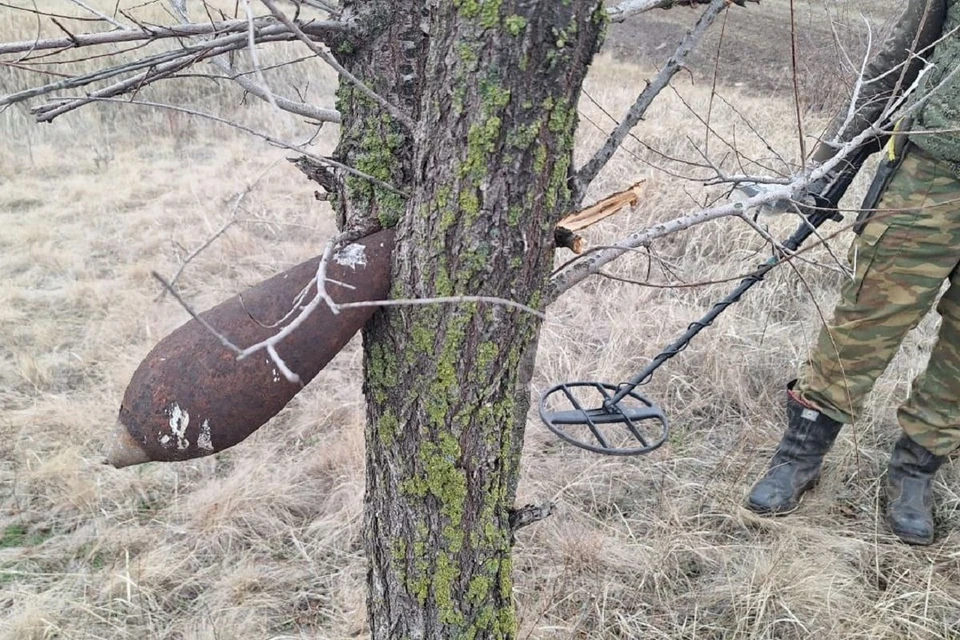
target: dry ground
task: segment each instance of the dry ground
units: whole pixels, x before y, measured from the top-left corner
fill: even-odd
[[[265,639],[366,637],[361,546],[363,400],[359,387],[360,353],[356,340],[274,421],[235,449],[201,461],[113,470],[100,464],[103,445],[130,373],[154,343],[186,317],[169,298],[159,302],[150,269],[172,274],[187,254],[231,217],[238,194],[251,189],[236,214],[242,220],[188,267],[182,284],[189,299],[204,308],[315,253],[334,229],[330,212],[279,151],[219,127],[165,114],[113,106],[88,109],[46,126],[33,125],[21,110],[0,115],[0,637],[18,640],[61,638]],[[761,471],[782,428],[783,383],[794,374],[842,277],[826,268],[800,263],[798,271],[780,270],[661,371],[646,391],[668,410],[675,427],[668,445],[645,459],[608,459],[558,444],[531,414],[519,500],[558,503],[556,515],[518,535],[516,589],[523,638],[798,639],[934,639],[960,636],[960,500],[957,470],[947,467],[937,484],[939,541],[927,549],[898,545],[881,522],[881,475],[896,431],[894,409],[925,360],[937,322],[932,316],[912,335],[878,386],[863,421],[843,433],[826,466],[824,480],[796,514],[779,520],[758,520],[739,506],[750,483]],[[621,380],[637,370],[730,287],[643,288],[597,279],[557,303],[544,330],[534,391],[567,379]],[[652,266],[641,254],[624,259],[613,271],[661,283],[735,277],[765,257],[763,242],[741,222],[721,221],[660,242]],[[657,169],[660,159],[631,139],[595,188],[598,196],[647,176],[649,196],[641,205],[589,234],[596,245],[691,208],[704,190]],[[704,115],[710,103],[709,85],[683,75],[635,132],[642,141],[670,155],[690,155],[704,128],[690,110]],[[788,159],[797,155],[792,101],[779,87],[722,85],[721,92]],[[294,137],[306,133],[258,104],[240,104],[236,92],[197,79],[156,89],[150,97],[199,105]],[[588,83],[589,94],[614,114],[623,111],[652,70],[645,60],[622,61],[602,57]],[[714,99],[712,122],[749,155],[771,165],[778,162],[733,111]],[[0,7],[0,32],[6,40],[32,25]],[[308,97],[329,105],[331,79],[314,71]],[[581,129],[581,154],[601,143],[598,130],[585,120]],[[604,128],[611,126],[597,107],[585,100],[582,114]],[[300,82],[288,67],[269,76],[278,87]],[[0,77],[0,89],[26,81],[16,74]],[[321,153],[334,143],[332,130],[317,142]],[[785,4],[765,1],[751,16]],[[848,236],[832,242],[841,253]],[[830,264],[821,249],[810,256]],[[812,114],[811,132],[824,123]]]

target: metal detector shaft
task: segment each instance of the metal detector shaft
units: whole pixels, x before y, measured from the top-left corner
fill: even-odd
[[[726,308],[735,303],[754,285],[764,279],[765,275],[782,261],[781,255],[774,255],[761,265],[757,270],[745,277],[733,291],[714,305],[706,315],[689,325],[688,329],[674,342],[669,345],[651,361],[649,365],[628,382],[622,385],[616,394],[604,402],[606,409],[614,406],[638,386],[644,384],[661,365],[685,348],[700,331],[709,326]],[[822,220],[806,222],[793,233],[788,240],[783,243],[784,248],[792,252],[800,246],[826,218]]]
[[[603,402],[603,407],[610,412],[622,400],[639,386],[646,383],[656,370],[672,357],[683,350],[699,332],[711,324],[726,308],[735,303],[754,285],[764,279],[765,275],[784,259],[784,254],[778,252],[761,265],[757,270],[745,277],[729,295],[715,304],[705,316],[689,325],[688,329],[675,341],[658,354],[644,369],[628,382],[620,385],[617,393]],[[816,202],[812,207],[798,206],[799,211],[805,216],[804,221],[783,244],[784,249],[791,253],[799,248],[814,231],[827,220],[840,218],[837,209],[840,200],[866,159],[875,149],[864,145],[846,164],[842,170],[821,194],[813,194]]]

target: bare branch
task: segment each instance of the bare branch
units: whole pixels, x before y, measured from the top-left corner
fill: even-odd
[[[287,0],[296,6],[305,5],[326,12],[332,16],[337,17],[341,14],[340,8],[334,3],[329,3],[322,0]]]
[[[86,96],[75,98],[62,98],[50,104],[35,107],[32,111],[39,122],[48,122],[65,113],[72,111],[97,100],[110,98],[133,90],[137,90],[146,85],[171,76],[180,71],[207,57],[219,55],[242,47],[242,43],[235,42],[224,46],[185,55],[175,51],[170,61],[159,64],[149,64],[144,61],[139,61],[82,77],[68,79],[38,88],[22,92],[0,99],[0,105],[22,101],[30,97],[51,93],[61,88],[70,88],[92,83],[97,80],[117,75],[130,70],[147,67],[147,70],[98,90]]]
[[[347,70],[328,52],[307,36],[298,24],[293,21],[271,0],[261,0],[271,13],[314,52],[319,57],[332,67],[344,78],[353,84],[365,95],[376,102],[408,130],[412,131],[415,126],[413,120],[398,108],[390,103],[384,98],[367,87],[362,81]]]
[[[101,20],[106,22],[120,29],[128,29],[127,25],[124,24],[88,5],[82,0],[69,0],[74,4],[84,9],[90,13],[96,16]]]
[[[772,238],[764,231],[760,234],[768,238],[768,242],[775,248],[781,252],[780,265],[796,262],[803,262],[818,267],[836,271],[831,267],[802,256],[818,247],[823,246],[833,255],[829,242],[840,234],[853,228],[856,222],[843,225],[827,235],[817,235],[815,241],[806,245],[791,253],[785,253],[781,244]],[[742,281],[756,271],[752,271],[724,278],[691,282],[659,283],[638,280],[600,270],[596,275],[612,280],[646,288],[659,289],[690,289]],[[742,214],[735,216],[742,219],[756,229],[749,216]],[[850,277],[850,270],[845,267],[839,271],[845,277]]]
[[[801,167],[805,171],[807,158],[806,147],[806,143],[801,112],[799,84],[799,73],[797,57],[796,25],[795,10],[795,0],[790,0],[789,4],[790,10],[791,64],[791,73],[798,139],[800,150]]]
[[[771,187],[743,201],[703,209],[631,234],[609,249],[584,255],[581,259],[572,260],[566,268],[555,274],[551,279],[551,291],[547,298],[548,304],[564,292],[598,271],[604,265],[618,258],[629,249],[648,245],[653,240],[702,223],[733,215],[739,216],[742,212],[781,200],[801,201],[808,186],[830,174],[856,150],[872,139],[889,132],[884,129],[895,115],[902,116],[912,113],[928,100],[960,71],[960,67],[956,67],[947,74],[940,85],[930,90],[901,110],[910,95],[918,86],[923,76],[919,74],[910,87],[894,101],[885,107],[879,118],[853,138],[842,144],[836,142],[837,152],[821,165],[809,165],[807,171],[793,178],[790,184]]]
[[[613,22],[622,22],[633,16],[656,9],[669,9],[678,6],[693,6],[697,4],[708,4],[711,0],[626,0],[615,6],[607,9],[609,19]],[[743,7],[746,1],[755,2],[759,4],[759,0],[727,0],[727,4],[736,4]]]
[[[231,65],[222,57],[215,57],[210,60],[211,64],[225,74],[248,93],[271,104],[275,108],[312,119],[319,122],[340,122],[340,114],[335,110],[318,107],[305,102],[292,100],[276,94],[267,85],[263,76],[263,70],[257,59],[256,50],[256,23],[257,19],[253,16],[249,6],[249,2],[245,2],[245,8],[247,15],[248,46],[259,83],[241,74],[237,74]],[[178,3],[171,1],[174,11],[180,18],[183,24],[188,23],[187,17]]]
[[[221,228],[209,237],[199,246],[188,254],[181,264],[177,271],[169,282],[169,287],[174,287],[177,281],[191,261],[193,260],[221,236],[231,227],[238,222],[235,216],[236,208],[231,218]],[[238,198],[237,203],[238,207],[246,192]]]
[[[282,110],[320,122],[341,123],[341,114],[336,110],[319,107],[308,103],[291,100],[275,93],[270,92],[267,88],[242,74],[235,73],[222,58],[218,57],[209,61],[226,74],[229,79],[236,83],[247,92],[262,100],[270,102],[268,96],[272,96],[272,101],[275,106]]]
[[[204,35],[224,35],[232,33],[246,33],[249,25],[247,20],[232,20],[214,23],[189,23],[176,26],[154,26],[144,25],[139,29],[128,29],[99,33],[75,34],[73,39],[68,37],[62,38],[40,39],[9,43],[0,43],[0,55],[55,49],[65,49],[123,42],[146,41]],[[312,21],[301,26],[301,30],[313,39],[324,40],[335,34],[345,33],[350,27],[345,23],[334,21]],[[255,18],[254,23],[258,40],[264,36],[286,34],[281,40],[293,40],[296,36],[288,31],[286,27],[276,23],[272,18]]]
[[[652,81],[648,83],[626,115],[609,137],[606,143],[577,173],[574,178],[575,201],[579,202],[583,197],[589,185],[609,161],[632,129],[640,120],[657,95],[667,86],[672,78],[681,68],[688,55],[701,39],[706,31],[716,18],[728,5],[727,0],[712,0],[692,30],[688,32],[666,64]]]
[[[53,17],[82,22],[90,22],[97,23],[103,21],[98,17],[83,17],[57,13],[49,11],[45,11],[41,10],[35,6],[31,7],[19,6],[0,1],[0,7],[8,8],[13,10],[31,14],[36,16]]]
[[[195,320],[201,324],[204,328],[217,338],[225,348],[238,355],[241,353],[241,350],[229,340],[226,336],[222,334],[202,318],[198,312],[191,307],[179,294],[174,287],[155,271],[151,271],[151,275],[163,285],[163,286],[191,316]]]
[[[235,196],[235,201],[231,211],[229,220],[217,231],[208,238],[198,247],[187,255],[174,275],[169,282],[169,286],[173,287],[188,265],[193,260],[228,230],[232,226],[240,222],[237,217],[237,213],[246,197],[277,164],[279,160],[272,163],[265,169],[239,193]],[[162,299],[163,293],[157,298]]]
[[[262,72],[257,51],[253,25],[254,17],[250,5],[249,0],[244,0],[244,7],[249,26],[248,31],[248,44],[247,48],[261,89],[267,100],[275,109],[279,110],[279,107],[272,91],[267,84]]]
[[[316,275],[312,284],[316,287],[316,293],[283,328],[270,337],[239,351],[238,360],[246,358],[259,352],[265,350],[287,380],[293,383],[300,383],[300,378],[296,373],[290,370],[276,352],[275,347],[298,328],[321,304],[325,304],[335,315],[344,309],[371,307],[479,303],[486,303],[515,308],[534,315],[542,319],[546,319],[545,314],[526,305],[502,298],[482,296],[468,296],[362,301],[340,304],[335,302],[326,291],[325,284],[330,281],[326,278],[326,267],[336,248],[348,234],[344,233],[330,240],[327,244],[318,265]],[[297,297],[298,305],[303,301],[306,289]]]
[[[867,126],[845,141],[840,137],[844,132],[838,131],[833,139],[825,143],[837,151],[821,164],[811,163],[798,175],[791,177],[788,184],[774,186],[740,202],[708,207],[634,233],[618,242],[614,247],[590,253],[570,261],[551,277],[551,291],[547,298],[548,304],[568,289],[599,271],[602,266],[616,259],[632,248],[647,246],[654,239],[709,221],[732,215],[742,217],[744,212],[777,201],[776,193],[783,194],[783,201],[804,202],[810,185],[826,177],[839,168],[858,149],[876,139],[890,133],[891,123],[916,111],[954,78],[955,74],[960,73],[960,67],[955,67],[949,71],[938,86],[925,89],[925,94],[916,98],[909,97],[919,86],[929,66],[921,70],[905,90],[890,98]],[[742,182],[751,181],[750,177],[741,175],[730,178],[722,177],[720,181]],[[781,180],[763,177],[759,180],[774,185]],[[912,59],[907,59],[901,66],[912,63]],[[714,165],[715,172],[722,175]]]
[[[583,259],[572,261],[568,267],[551,278],[552,291],[548,295],[548,303],[553,301],[564,292],[598,271],[601,267],[618,258],[629,250],[648,245],[651,241],[712,220],[735,215],[750,206],[759,206],[768,200],[775,201],[776,197],[770,198],[771,194],[780,192],[781,196],[789,191],[785,188],[770,191],[741,203],[731,203],[695,212],[633,233],[610,248],[584,255]]]
[[[582,259],[571,261],[568,267],[555,274],[551,279],[551,291],[547,299],[549,304],[564,292],[598,271],[601,267],[618,258],[631,249],[648,245],[653,240],[710,221],[731,216],[740,216],[742,212],[781,200],[799,200],[807,186],[833,171],[850,154],[867,140],[876,134],[876,130],[871,127],[844,145],[838,153],[828,161],[797,177],[788,185],[774,186],[740,202],[734,202],[702,209],[633,233],[610,248],[584,255]]]
[[[0,106],[11,104],[65,89],[75,88],[141,69],[147,69],[142,73],[95,92],[93,97],[111,97],[169,76],[201,60],[233,51],[246,45],[247,35],[245,30],[204,42],[188,45],[176,50],[159,53],[134,61],[80,76],[67,78],[45,85],[22,91],[0,98]],[[78,98],[71,102],[67,100],[55,107],[42,107],[37,111],[45,116],[40,121],[49,121],[57,116],[86,104],[90,100]],[[293,39],[283,25],[272,25],[261,30],[258,40],[263,43]],[[330,110],[328,114],[317,110],[313,116],[327,115],[339,122],[339,114]],[[69,103],[69,107],[59,110],[60,106]],[[56,113],[48,113],[56,108]]]
[[[329,3],[322,0],[296,0],[308,6],[326,11],[334,16],[340,16],[340,9],[334,4]]]
[[[328,157],[316,155],[304,150],[302,145],[298,145],[281,140],[269,134],[251,128],[236,122],[211,114],[183,107],[161,103],[136,100],[124,100],[113,98],[96,98],[90,97],[90,101],[110,102],[125,105],[138,105],[169,110],[199,117],[230,126],[244,132],[267,141],[271,144],[297,152],[317,162],[331,166],[366,180],[386,190],[406,198],[410,196],[395,187],[373,176],[343,164]]]

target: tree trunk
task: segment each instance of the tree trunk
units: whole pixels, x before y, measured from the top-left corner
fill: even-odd
[[[365,27],[369,36],[339,48],[343,63],[380,93],[409,113],[418,124],[411,137],[378,108],[344,85],[340,93],[345,135],[338,152],[343,159],[390,182],[410,195],[404,202],[365,184],[349,182],[340,202],[347,226],[359,226],[373,214],[384,224],[399,222],[393,269],[393,298],[481,295],[507,298],[538,308],[553,264],[553,229],[568,205],[572,150],[580,87],[603,30],[604,16],[598,0],[471,0],[404,2],[373,0],[344,4]],[[510,510],[513,504],[529,396],[528,385],[540,327],[537,316],[504,306],[457,304],[394,308],[378,313],[365,331],[365,391],[368,404],[367,449],[366,546],[369,562],[369,617],[373,638],[512,638],[517,632],[512,594]]]

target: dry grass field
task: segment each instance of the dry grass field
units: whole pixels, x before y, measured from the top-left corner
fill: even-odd
[[[115,470],[100,463],[128,377],[155,342],[188,317],[148,274],[173,274],[188,254],[235,215],[237,223],[188,266],[181,280],[186,297],[202,309],[316,253],[335,230],[330,210],[286,158],[293,155],[221,126],[129,105],[94,105],[47,125],[34,125],[23,108],[0,112],[0,638],[15,640],[75,639],[261,640],[366,638],[362,550],[363,424],[359,342],[353,341],[278,417],[241,445],[209,459]],[[519,501],[557,503],[555,515],[518,534],[515,564],[521,638],[925,640],[960,637],[960,472],[946,466],[937,483],[939,539],[929,548],[906,547],[882,523],[882,473],[897,430],[893,411],[925,361],[938,321],[930,316],[910,337],[873,394],[866,417],[843,433],[828,459],[820,486],[790,517],[764,521],[741,508],[744,495],[771,453],[783,425],[783,392],[835,298],[841,274],[810,262],[779,270],[660,371],[645,391],[668,410],[674,428],[669,443],[649,457],[625,459],[601,457],[558,443],[530,413]],[[623,380],[637,371],[732,285],[650,289],[595,278],[556,303],[544,328],[533,394],[562,379]],[[734,277],[770,255],[762,240],[743,223],[724,219],[666,239],[655,246],[656,260],[633,254],[611,271],[664,284]],[[592,193],[597,197],[647,177],[643,204],[587,232],[589,243],[599,244],[695,207],[705,190],[660,171],[658,157],[629,139]],[[698,119],[710,102],[709,68],[678,76],[634,133],[664,154],[689,156],[705,130]],[[151,99],[189,104],[300,140],[311,133],[299,123],[208,79],[193,78],[151,88]],[[759,83],[738,87],[728,82],[719,90],[777,151],[796,160],[798,149],[791,93]],[[653,69],[649,61],[601,56],[586,88],[611,113],[622,113]],[[318,66],[269,70],[268,80],[285,91],[309,77],[306,98],[332,105],[333,77]],[[773,161],[769,150],[727,106],[715,99],[711,121],[749,156]],[[603,141],[595,125],[611,127],[594,103],[583,101],[579,157]],[[36,34],[37,21],[0,6],[0,39],[21,40]],[[0,94],[36,81],[38,76],[0,66]],[[337,135],[331,127],[315,142],[317,152],[330,151]],[[263,53],[277,60],[300,55],[292,44]],[[766,0],[750,14],[783,10],[787,0]],[[824,113],[810,111],[808,128],[823,127]],[[830,242],[841,255],[850,237],[845,232]],[[828,251],[817,249],[809,258],[829,266]],[[61,12],[78,11],[66,2],[47,1]],[[789,229],[791,221],[773,221],[778,233]]]

